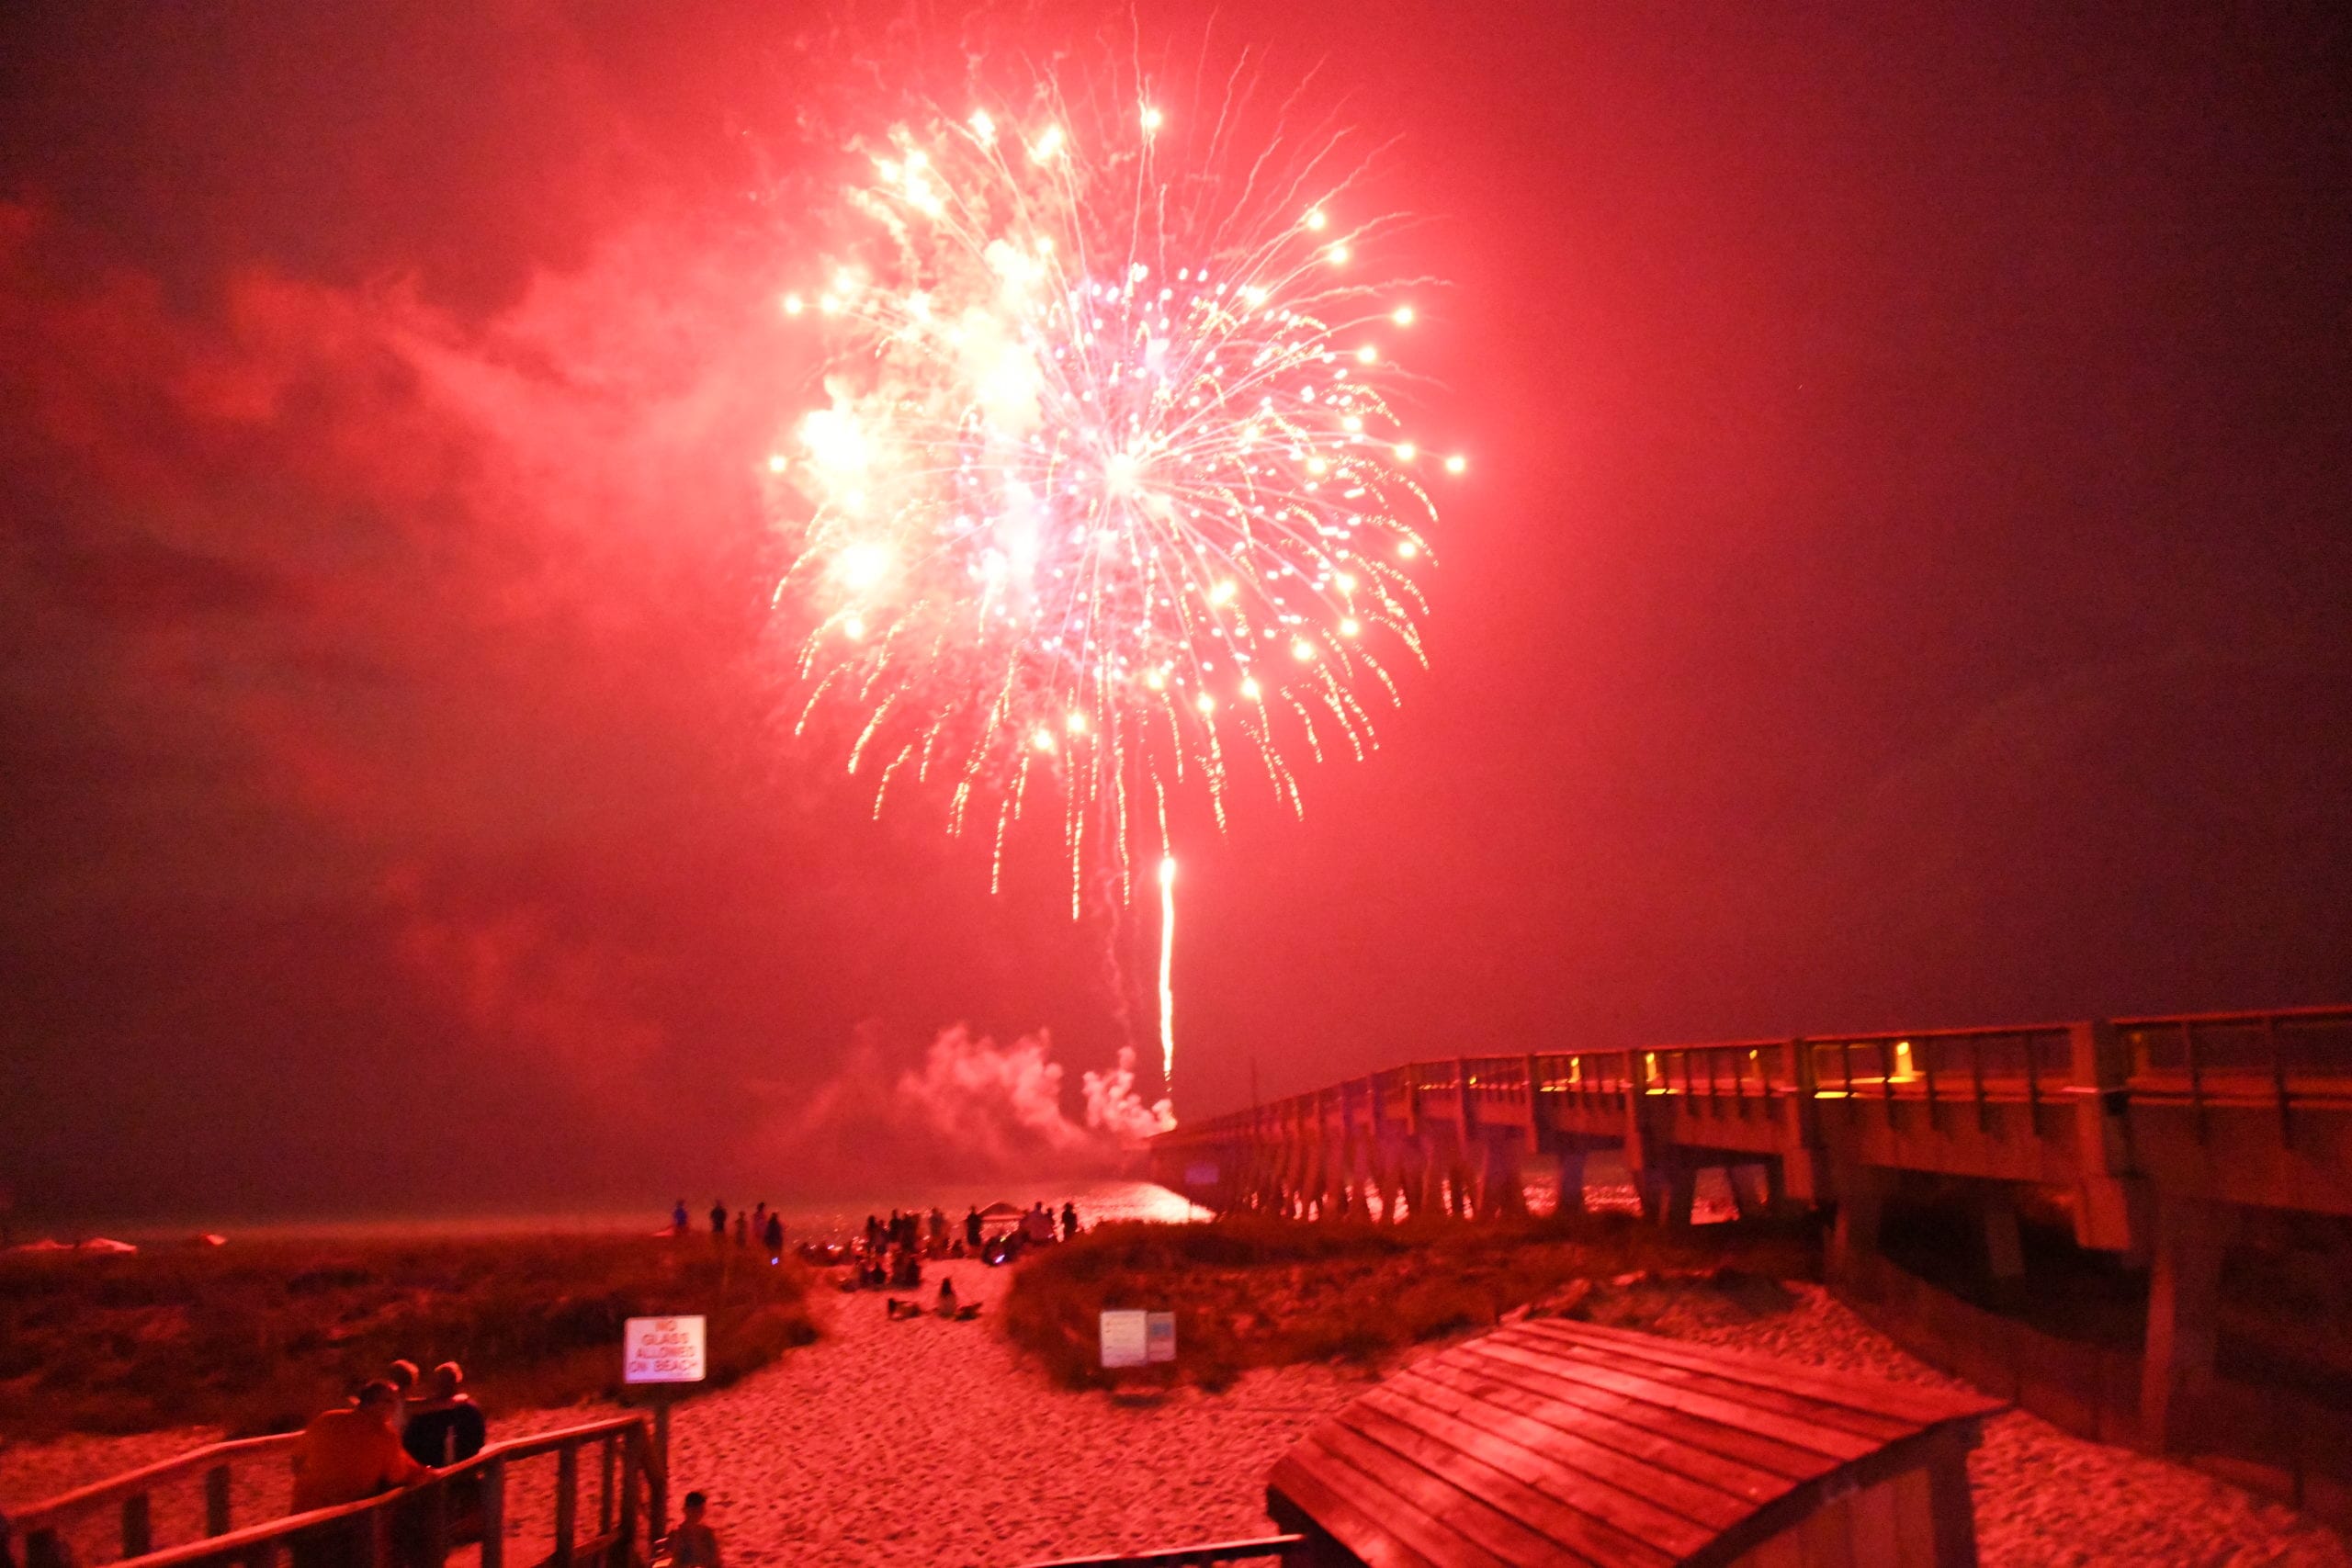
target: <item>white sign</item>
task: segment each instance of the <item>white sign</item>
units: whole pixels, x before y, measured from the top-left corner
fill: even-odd
[[[696,1382],[706,1379],[706,1318],[700,1315],[633,1318],[625,1320],[624,1375],[627,1384]]]
[[[1142,1366],[1148,1362],[1148,1314],[1140,1311],[1106,1311],[1101,1314],[1101,1363],[1106,1369]]]
[[[1173,1362],[1176,1359],[1176,1320],[1173,1312],[1154,1312],[1147,1314],[1147,1361],[1152,1363]]]

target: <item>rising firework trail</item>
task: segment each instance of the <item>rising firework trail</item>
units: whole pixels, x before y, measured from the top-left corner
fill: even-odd
[[[782,306],[816,322],[831,347],[826,404],[801,420],[769,468],[805,500],[789,523],[797,551],[776,593],[808,687],[799,727],[831,710],[852,716],[847,768],[873,783],[877,813],[895,788],[941,782],[951,831],[989,822],[1000,879],[1008,829],[1043,798],[1061,816],[1077,911],[1087,861],[1112,869],[1126,899],[1139,807],[1197,778],[1223,825],[1238,755],[1295,810],[1302,805],[1292,759],[1370,750],[1373,710],[1396,700],[1391,663],[1424,660],[1414,570],[1426,560],[1433,506],[1419,476],[1427,460],[1395,412],[1392,349],[1415,322],[1414,282],[1367,278],[1362,269],[1393,219],[1348,216],[1354,173],[1340,168],[1339,143],[1238,145],[1230,103],[1188,141],[1145,91],[1110,109],[1080,113],[1049,81],[1022,107],[926,112],[862,152],[868,176],[845,195],[856,235]]]
[[[1159,868],[1160,900],[1160,939],[1158,980],[1159,1024],[1163,1066],[1163,1092],[1172,1100],[1172,1070],[1174,1045],[1172,1021],[1172,954],[1175,909],[1174,904],[1175,858],[1163,854]]]

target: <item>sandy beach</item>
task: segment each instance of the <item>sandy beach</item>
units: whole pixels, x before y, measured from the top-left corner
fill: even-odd
[[[1312,1365],[1252,1372],[1222,1394],[1183,1390],[1152,1401],[1055,1391],[999,1334],[995,1310],[1009,1276],[968,1262],[944,1265],[964,1298],[986,1303],[979,1323],[888,1322],[880,1296],[820,1292],[826,1338],[732,1387],[679,1407],[673,1456],[678,1488],[703,1487],[734,1562],[864,1568],[911,1563],[1005,1568],[1052,1556],[1141,1549],[1263,1532],[1262,1478],[1276,1457],[1317,1418],[1366,1386],[1363,1373]],[[1994,1418],[1972,1463],[1983,1562],[1999,1568],[2094,1563],[2267,1564],[2352,1568],[2352,1549],[2322,1525],[2193,1470],[2074,1438],[2021,1411]],[[1743,1322],[1657,1283],[1643,1314],[1660,1332],[1893,1380],[1942,1382],[1815,1287],[1792,1285],[1788,1308]],[[21,1447],[0,1456],[0,1506],[28,1500],[202,1440],[201,1432]],[[528,1537],[546,1530],[545,1478],[518,1475],[515,1529]],[[579,1408],[497,1421],[493,1435],[509,1436],[602,1413]],[[255,1478],[254,1506],[282,1481]]]

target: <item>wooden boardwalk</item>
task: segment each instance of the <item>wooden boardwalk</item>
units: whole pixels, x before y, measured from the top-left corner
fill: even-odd
[[[1976,1560],[1964,1458],[1995,1400],[1883,1383],[1583,1324],[1540,1320],[1500,1330],[1417,1363],[1340,1411],[1276,1466],[1269,1481],[1270,1513],[1324,1549],[1307,1562],[1401,1568],[1649,1568],[1737,1563],[1756,1568],[1865,1563],[1917,1568],[1963,1568]]]
[[[1602,1150],[1623,1156],[1647,1213],[1665,1224],[1688,1222],[1699,1171],[1721,1168],[1745,1212],[1786,1201],[1834,1207],[1830,1268],[1833,1284],[1873,1274],[1881,1213],[1906,1174],[1973,1196],[1993,1274],[2022,1274],[2016,1202],[2020,1188],[2041,1188],[2070,1213],[2076,1242],[2150,1269],[2150,1302],[2138,1388],[2124,1420],[2150,1448],[2178,1448],[2227,1388],[2212,1377],[2221,1259],[2247,1208],[2352,1216],[2352,1008],[2324,1008],[1426,1060],[1180,1127],[1153,1140],[1153,1179],[1208,1207],[1321,1218],[1474,1217],[1523,1211],[1522,1160],[1557,1159],[1564,1203],[1580,1203],[1587,1156]],[[2308,1464],[2272,1489],[2301,1498]],[[2352,1499],[2352,1480],[2331,1472],[2321,1480]]]

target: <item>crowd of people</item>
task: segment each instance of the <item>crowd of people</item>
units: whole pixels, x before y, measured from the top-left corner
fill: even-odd
[[[1012,1261],[1027,1248],[1076,1238],[1081,1225],[1074,1201],[1065,1201],[1057,1214],[1040,1200],[1025,1212],[994,1211],[986,1216],[974,1205],[958,1226],[935,1204],[927,1212],[892,1210],[888,1220],[869,1213],[861,1232],[846,1242],[804,1240],[795,1250],[803,1260],[816,1266],[852,1269],[843,1289],[910,1289],[921,1283],[922,1260],[975,1258],[995,1266]],[[723,1199],[715,1199],[707,1215],[708,1234],[715,1245],[763,1249],[774,1262],[782,1258],[788,1238],[780,1214],[763,1201],[750,1210],[729,1210]],[[676,1199],[667,1234],[680,1238],[695,1234],[686,1201]]]
[[[772,1263],[780,1262],[786,1243],[786,1232],[780,1214],[763,1201],[752,1209],[733,1211],[731,1235],[733,1246],[747,1249],[756,1247],[767,1253]],[[715,1200],[708,1215],[709,1233],[714,1242],[722,1245],[729,1243],[730,1213],[722,1199]],[[679,1238],[690,1235],[692,1229],[685,1199],[675,1200],[669,1234]]]

